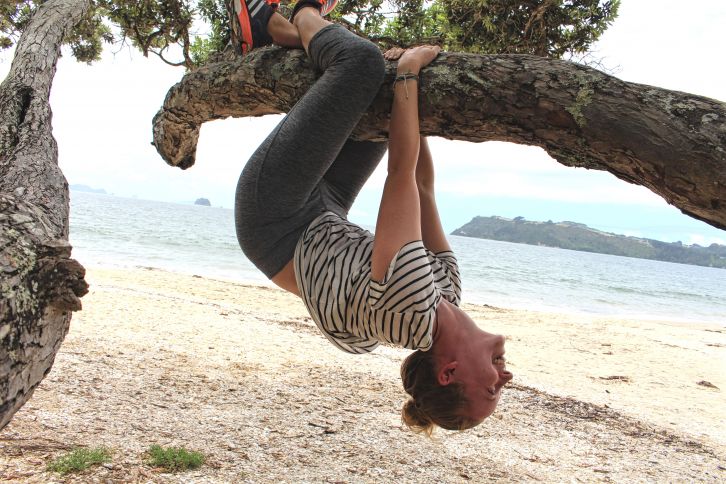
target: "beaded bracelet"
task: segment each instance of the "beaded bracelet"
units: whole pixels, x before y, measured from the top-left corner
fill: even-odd
[[[416,74],[409,72],[396,76],[393,83],[395,87],[396,82],[403,81],[404,83],[406,98],[407,99],[409,98],[407,86],[407,80],[413,80],[418,82],[420,77]]]

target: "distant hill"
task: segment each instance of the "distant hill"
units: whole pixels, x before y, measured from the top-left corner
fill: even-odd
[[[196,205],[207,206],[211,206],[209,199],[205,198],[199,198],[193,203]]]
[[[451,233],[455,235],[569,249],[574,250],[632,257],[721,268],[726,268],[726,246],[715,244],[705,247],[697,245],[684,245],[680,242],[668,243],[650,239],[632,237],[603,232],[575,222],[539,222],[526,220],[522,217],[511,219],[494,216],[492,217],[476,217],[468,223]]]
[[[72,190],[84,192],[104,194],[108,194],[107,193],[104,189],[96,189],[86,185],[80,184],[72,184],[68,186]]]

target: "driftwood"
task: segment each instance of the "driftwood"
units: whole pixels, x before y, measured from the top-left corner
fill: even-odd
[[[57,146],[51,131],[51,113],[48,99],[63,36],[82,16],[91,3],[86,0],[52,0],[42,5],[18,42],[15,57],[9,74],[0,86],[0,428],[4,427],[13,415],[31,395],[44,376],[49,372],[57,352],[68,330],[72,312],[81,308],[80,297],[87,292],[83,266],[70,258],[71,248],[68,242],[69,195],[67,183],[57,164]]]
[[[593,69],[567,62],[522,55],[473,55],[444,53],[422,73],[422,132],[427,135],[478,142],[496,140],[539,146],[564,165],[608,171],[623,180],[645,186],[685,213],[719,228],[726,229],[726,104],[708,98],[622,81]],[[194,163],[199,129],[204,122],[218,118],[254,116],[287,112],[316,79],[303,52],[272,47],[258,50],[242,59],[212,64],[189,73],[169,91],[163,106],[154,119],[154,144],[164,160],[171,165],[186,169]],[[354,135],[361,139],[381,139],[386,137],[391,91],[386,83]],[[393,65],[389,65],[389,80],[393,78]]]

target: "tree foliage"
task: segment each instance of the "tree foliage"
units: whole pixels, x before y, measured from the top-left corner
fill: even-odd
[[[441,44],[446,50],[492,54],[515,53],[557,58],[584,54],[616,18],[620,0],[359,0],[342,0],[333,15],[334,20],[386,47],[393,45],[408,45],[425,42]],[[224,50],[229,41],[229,22],[224,0],[94,0],[92,9],[66,40],[78,60],[89,62],[99,58],[103,42],[128,42],[146,55],[155,54],[169,64],[184,66],[189,69],[206,62],[211,54]],[[43,0],[0,0],[0,49],[12,46],[33,12]],[[291,9],[291,1],[282,0],[281,11],[286,15]]]
[[[92,9],[64,40],[70,46],[73,56],[80,61],[89,62],[99,59],[104,41],[109,42],[113,41],[111,30],[103,20],[103,12],[97,9]],[[0,0],[0,49],[5,49],[13,46],[28,23],[32,15],[43,1],[25,0]]]
[[[438,43],[449,51],[471,52],[489,54],[530,54],[546,57],[559,58],[585,53],[617,17],[620,0],[436,0],[432,1],[414,0],[369,1],[365,0],[344,0],[335,15],[343,21],[348,20],[358,30],[374,40],[387,44],[404,45],[426,42]]]
[[[146,56],[151,52],[169,64],[193,68],[193,63],[190,58],[190,41],[192,25],[197,14],[197,8],[196,3],[184,0],[95,0],[96,11],[101,13],[115,25],[120,28],[119,36],[124,40],[128,40]],[[169,60],[167,53],[172,46],[181,46],[182,54],[182,60]]]
[[[104,42],[109,43],[123,43],[128,42],[147,56],[151,53],[157,55],[167,63],[192,68],[194,64],[191,57],[192,26],[195,20],[204,19],[199,15],[200,7],[197,2],[188,0],[93,0],[92,6],[82,20],[67,36],[64,43],[70,45],[74,57],[80,61],[91,62],[100,58]],[[13,45],[27,24],[30,17],[44,1],[40,0],[0,0],[0,48],[7,48]],[[171,60],[167,57],[169,50],[180,49],[181,55],[175,53],[178,59]]]

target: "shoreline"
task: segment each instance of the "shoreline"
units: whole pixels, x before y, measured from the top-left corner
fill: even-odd
[[[552,316],[564,315],[586,319],[600,319],[605,318],[621,320],[631,320],[667,324],[707,325],[714,326],[718,329],[726,329],[726,320],[717,320],[689,319],[684,316],[667,317],[659,316],[652,316],[646,313],[614,312],[610,313],[567,307],[546,306],[534,301],[525,301],[512,305],[484,302],[484,296],[478,296],[468,300],[465,288],[463,305],[479,306],[511,311],[535,312]],[[180,270],[148,265],[118,263],[120,264],[88,264],[83,266],[90,271],[117,270],[152,270],[175,273],[185,276],[198,277],[223,283],[239,284],[253,287],[257,286],[278,289],[272,282],[262,276],[258,278],[237,278],[211,273],[203,273],[193,270]]]
[[[721,413],[726,404],[726,371],[720,367],[726,353],[726,331],[720,325],[638,321],[598,317],[587,318],[464,304],[465,309],[485,329],[506,334],[508,365],[516,376],[494,415],[474,430],[461,433],[438,431],[432,441],[402,428],[399,412],[404,397],[397,370],[407,351],[386,346],[367,356],[344,355],[321,336],[298,299],[278,289],[151,269],[94,269],[87,273],[91,287],[48,376],[0,436],[0,479],[12,482],[46,482],[59,479],[41,465],[73,445],[108,445],[115,451],[112,465],[93,469],[82,478],[161,482],[229,482],[350,480],[354,481],[451,482],[495,480],[572,480],[722,481],[725,477],[726,433]],[[143,463],[143,452],[152,442],[201,450],[210,457],[210,464],[190,474],[165,475]],[[707,380],[714,388],[698,384]]]

